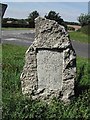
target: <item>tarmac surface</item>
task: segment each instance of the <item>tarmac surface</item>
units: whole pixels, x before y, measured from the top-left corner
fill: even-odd
[[[35,35],[35,31],[33,30],[11,30],[13,31],[9,30],[6,30],[2,31],[2,40],[1,40],[3,45],[5,43],[11,44],[22,45],[26,46],[30,46],[34,40]],[[85,57],[86,58],[90,58],[89,51],[88,51],[90,47],[90,44],[82,43],[78,42],[74,40],[72,40],[72,44],[74,49],[75,49],[77,56]]]

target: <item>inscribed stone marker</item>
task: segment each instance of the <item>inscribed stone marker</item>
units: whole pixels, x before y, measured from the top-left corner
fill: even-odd
[[[26,52],[25,61],[25,63],[21,77],[22,90],[23,94],[27,94],[28,93],[34,99],[50,100],[51,99],[54,97],[55,97],[64,101],[68,101],[74,94],[74,83],[76,76],[76,56],[75,52],[73,48],[67,32],[66,32],[64,27],[60,25],[56,22],[55,21],[39,17],[38,17],[35,22],[35,39],[31,46],[30,46]]]

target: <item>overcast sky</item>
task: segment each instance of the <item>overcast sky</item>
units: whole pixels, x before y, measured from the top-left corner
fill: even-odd
[[[20,18],[27,18],[29,14],[30,13],[35,10],[37,10],[39,12],[40,16],[44,16],[45,15],[51,10],[53,10],[59,13],[62,18],[67,21],[70,21],[77,22],[77,17],[80,16],[81,13],[88,13],[88,2],[2,2],[8,4],[8,7],[4,16],[5,17]]]

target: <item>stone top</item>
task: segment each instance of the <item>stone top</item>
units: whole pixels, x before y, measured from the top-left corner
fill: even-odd
[[[56,21],[47,19],[45,18],[37,17],[35,20],[35,25],[36,23],[35,28],[36,26],[35,40],[31,46],[35,47],[36,48],[62,48],[64,49],[70,46],[71,45],[70,42],[71,44],[68,33],[66,32],[64,27],[58,24]]]

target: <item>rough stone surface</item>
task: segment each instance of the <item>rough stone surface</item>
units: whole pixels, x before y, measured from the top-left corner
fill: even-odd
[[[35,28],[36,32],[35,33],[35,39],[31,46],[30,46],[26,52],[25,60],[25,64],[20,78],[21,80],[22,90],[23,94],[28,94],[34,99],[50,100],[51,99],[54,97],[55,97],[64,101],[68,101],[74,94],[74,83],[76,76],[76,56],[75,52],[73,48],[67,32],[65,31],[64,27],[60,25],[56,22],[52,20],[49,20],[44,18],[38,17],[35,21]]]

